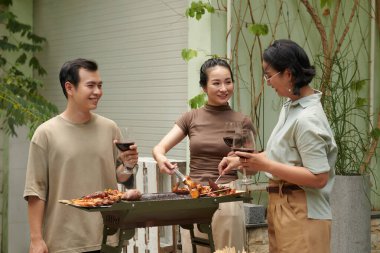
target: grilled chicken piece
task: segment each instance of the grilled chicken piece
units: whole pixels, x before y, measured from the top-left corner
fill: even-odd
[[[220,189],[220,188],[215,182],[210,179],[208,181],[210,188],[211,186],[212,191],[216,191]]]

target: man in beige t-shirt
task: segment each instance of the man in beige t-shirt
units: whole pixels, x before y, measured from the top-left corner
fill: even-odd
[[[124,171],[124,166],[133,167],[138,161],[137,145],[133,145],[129,151],[118,153],[113,142],[119,138],[120,132],[115,122],[90,112],[95,109],[102,95],[102,83],[96,62],[83,59],[76,59],[63,64],[60,73],[60,80],[63,92],[67,99],[67,106],[63,113],[52,118],[39,126],[34,134],[30,145],[24,197],[28,202],[28,211],[30,230],[30,248],[29,253],[44,253],[99,252],[102,238],[102,219],[100,213],[90,213],[74,208],[60,204],[57,200],[76,198],[95,191],[99,191],[110,188],[117,189],[117,182],[125,182],[129,176]],[[125,165],[116,166],[117,158]]]

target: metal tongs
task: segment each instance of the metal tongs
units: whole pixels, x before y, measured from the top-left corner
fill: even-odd
[[[181,181],[183,183],[187,186],[186,181],[187,180],[185,176],[185,175],[182,174],[178,169],[178,167],[175,167],[173,170],[176,175]]]

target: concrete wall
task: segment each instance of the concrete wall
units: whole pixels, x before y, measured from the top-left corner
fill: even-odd
[[[99,0],[89,1],[66,0],[68,1],[36,0],[34,4],[34,17],[35,31],[42,36],[46,37],[48,42],[43,52],[39,56],[43,65],[47,68],[48,75],[43,80],[46,86],[45,95],[63,110],[66,101],[62,93],[58,79],[58,73],[61,66],[67,60],[79,57],[94,59],[98,62],[103,82],[104,95],[97,109],[98,113],[114,120],[121,126],[132,127],[139,149],[140,156],[150,156],[152,149],[159,141],[173,126],[176,119],[187,110],[187,63],[181,59],[181,50],[186,47],[188,42],[187,21],[183,14],[186,7],[186,1],[168,0],[161,1],[147,0],[135,1],[131,0],[103,1]],[[172,150],[169,155],[178,159],[185,159],[185,142]]]

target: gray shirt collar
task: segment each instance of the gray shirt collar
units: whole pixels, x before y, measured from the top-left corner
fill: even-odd
[[[322,94],[320,91],[316,90],[314,90],[314,94],[304,97],[294,101],[291,101],[289,98],[284,104],[285,107],[289,106],[292,107],[296,107],[298,104],[304,108],[315,104],[320,102]]]

